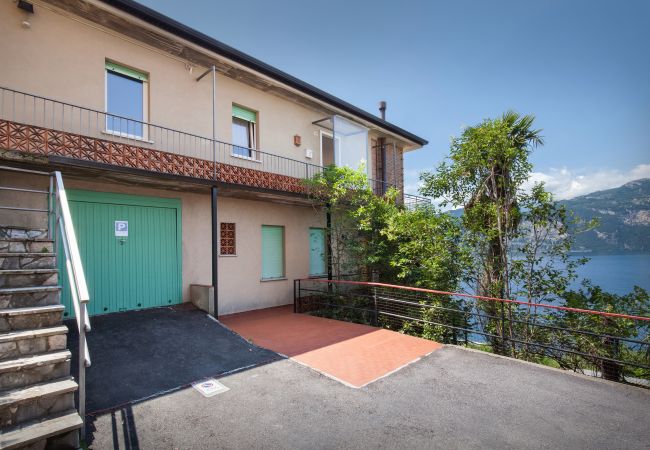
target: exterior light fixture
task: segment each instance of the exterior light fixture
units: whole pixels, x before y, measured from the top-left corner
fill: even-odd
[[[301,136],[299,135],[294,135],[293,140],[294,145],[298,147],[301,145]]]

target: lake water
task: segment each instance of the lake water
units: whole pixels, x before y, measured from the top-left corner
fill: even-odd
[[[605,291],[621,295],[631,292],[634,285],[637,285],[649,291],[650,291],[650,254],[641,254],[639,255],[606,255],[590,256],[590,261],[586,264],[578,269],[579,277],[590,279],[594,285],[600,286]],[[579,282],[573,287],[578,287]]]

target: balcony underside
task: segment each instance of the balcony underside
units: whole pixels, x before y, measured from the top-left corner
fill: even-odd
[[[0,119],[0,149],[29,157],[31,162],[48,162],[54,165],[67,167],[68,172],[82,176],[100,177],[107,180],[186,190],[204,190],[207,185],[219,185],[223,194],[254,199],[282,200],[303,203],[308,202],[301,179],[279,174],[235,166],[177,154],[40,127]]]

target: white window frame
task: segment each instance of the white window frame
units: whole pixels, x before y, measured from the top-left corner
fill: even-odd
[[[149,143],[154,143],[148,139],[149,129],[148,125],[149,121],[149,79],[145,80],[138,80],[142,82],[143,96],[143,105],[142,136],[134,135],[113,130],[109,130],[107,126],[107,118],[112,115],[108,110],[108,75],[109,69],[104,66],[104,112],[105,114],[102,133],[108,135],[116,136]],[[130,66],[115,62],[114,64],[126,67],[130,67]],[[146,73],[145,71],[133,68],[133,69],[139,72]],[[112,62],[112,60],[105,60],[108,62]]]
[[[255,162],[261,162],[259,159],[259,153],[257,147],[257,123],[253,122],[231,115],[231,133],[232,131],[233,120],[237,119],[238,120],[247,123],[248,127],[248,132],[249,142],[251,145],[248,149],[250,152],[251,156],[240,155],[235,153],[234,152],[235,147],[240,148],[246,148],[239,145],[232,144],[231,157],[243,159],[248,160]],[[259,114],[256,110],[255,112],[257,119],[259,122]],[[241,107],[246,109],[253,110],[249,108]]]

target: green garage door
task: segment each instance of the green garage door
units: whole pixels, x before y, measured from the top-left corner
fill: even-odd
[[[72,190],[67,193],[90,295],[89,314],[101,314],[175,304],[182,302],[181,273],[181,200],[84,191]],[[66,308],[65,317],[74,316],[70,295],[63,250],[59,247],[59,266],[63,290],[62,301]]]

